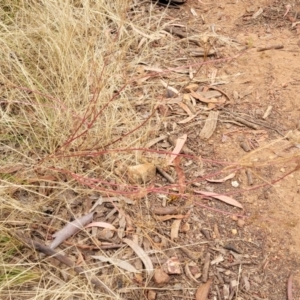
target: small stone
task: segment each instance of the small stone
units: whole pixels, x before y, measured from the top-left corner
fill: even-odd
[[[182,101],[185,103],[190,103],[190,95],[188,94],[183,94],[182,97]]]
[[[281,172],[285,172],[285,168],[281,168],[280,170]]]
[[[155,270],[153,278],[154,282],[158,285],[163,285],[169,282],[170,278],[170,276],[164,272],[161,268]]]
[[[183,223],[180,229],[180,232],[186,233],[187,232],[190,230],[190,224],[188,222],[184,222],[186,223]]]
[[[152,290],[149,290],[148,292],[147,299],[150,300],[155,300],[156,298],[156,292]]]
[[[243,227],[245,225],[245,221],[242,219],[238,219],[237,224],[239,227]]]
[[[113,237],[114,233],[112,230],[105,228],[101,231],[103,232],[100,232],[99,237],[107,240],[111,239]]]
[[[238,219],[239,218],[235,215],[232,215],[231,218],[233,221],[237,221]]]
[[[166,94],[166,98],[172,98],[176,96],[177,94],[178,93],[174,93],[176,92],[171,89],[171,88],[167,88]]]
[[[239,187],[239,183],[237,181],[233,181],[232,180],[231,185],[236,188]]]
[[[237,229],[232,229],[232,234],[235,235],[237,234]]]
[[[177,257],[171,257],[171,258],[167,260],[167,261],[163,266],[164,271],[169,274],[181,274],[181,272],[180,263]]]
[[[186,167],[187,167],[193,164],[193,162],[194,161],[190,160],[183,165]]]
[[[231,280],[230,282],[230,286],[231,290],[237,286],[238,286],[238,281],[236,280]]]
[[[139,283],[137,284],[142,284],[144,280],[143,276],[141,275],[143,274],[137,273],[134,275],[134,278],[135,282]]]
[[[197,91],[199,87],[199,85],[197,84],[191,84],[187,86],[182,90],[185,92],[189,93],[193,91]]]
[[[160,243],[161,241],[160,237],[156,235],[155,235],[153,239],[155,243]]]

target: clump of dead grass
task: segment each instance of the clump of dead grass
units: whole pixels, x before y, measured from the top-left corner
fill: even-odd
[[[9,228],[17,226],[26,232],[30,225],[45,215],[40,208],[54,201],[60,194],[69,189],[86,194],[87,190],[78,188],[74,180],[58,170],[83,174],[83,176],[103,176],[104,181],[112,175],[116,162],[125,160],[136,161],[141,157],[136,153],[115,153],[106,157],[102,155],[87,156],[92,151],[98,149],[116,149],[129,147],[142,147],[150,131],[150,125],[137,128],[143,121],[136,113],[130,84],[132,69],[132,52],[139,42],[137,31],[142,35],[143,27],[129,22],[127,18],[130,0],[104,1],[21,1],[15,0],[2,2],[0,30],[0,85],[1,99],[0,103],[1,193],[1,240],[5,240],[11,246],[2,250],[1,259],[2,271],[0,283],[1,294],[17,297],[26,290],[32,298],[47,299],[66,299],[80,287],[81,291],[80,299],[95,298],[89,285],[76,278],[65,286],[56,274],[56,268],[48,266],[46,261],[38,262],[38,255],[34,258],[35,263],[29,265],[31,253],[24,252],[20,257],[22,245],[15,246]],[[139,59],[149,54],[150,43],[143,43],[140,49]],[[125,138],[120,138],[129,132],[133,132]],[[17,282],[19,289],[12,289]],[[18,252],[9,253],[12,248]]]
[[[3,98],[3,119],[6,123],[6,129],[7,140],[18,139],[23,154],[26,155],[29,151],[34,152],[51,153],[68,141],[68,137],[79,134],[91,125],[90,134],[84,141],[73,142],[72,147],[86,148],[97,142],[99,147],[108,143],[111,139],[112,131],[121,122],[135,123],[134,114],[128,98],[125,94],[118,97],[118,103],[110,106],[92,125],[93,118],[113,96],[126,82],[126,53],[132,41],[123,32],[122,27],[125,21],[125,15],[129,4],[125,1],[114,3],[112,8],[104,2],[98,1],[93,4],[88,2],[80,5],[72,5],[54,1],[35,4],[23,4],[14,8],[14,23],[10,25],[2,24],[2,46],[1,52],[7,54],[2,57],[1,68],[1,78]],[[76,130],[81,125],[80,129]]]

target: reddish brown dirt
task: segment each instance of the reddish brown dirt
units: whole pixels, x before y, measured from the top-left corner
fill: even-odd
[[[299,286],[300,280],[298,269],[299,263],[298,256],[300,252],[300,170],[293,171],[300,163],[292,160],[284,164],[271,162],[274,157],[299,156],[299,148],[290,145],[283,137],[289,130],[300,130],[300,104],[299,96],[300,74],[300,25],[292,24],[299,21],[300,5],[292,2],[290,10],[286,15],[287,6],[281,1],[206,1],[190,0],[178,9],[169,8],[168,16],[174,23],[184,25],[190,35],[211,31],[212,26],[218,35],[230,37],[239,43],[238,49],[228,45],[221,47],[213,44],[217,50],[218,56],[207,60],[208,64],[200,70],[200,74],[209,77],[214,68],[217,72],[217,76],[227,76],[226,83],[219,86],[230,98],[230,104],[223,109],[225,110],[250,116],[260,121],[268,106],[273,106],[272,112],[266,120],[266,126],[262,126],[256,131],[250,128],[241,128],[229,123],[219,123],[214,135],[205,143],[198,138],[199,128],[178,127],[177,134],[186,133],[192,138],[188,141],[188,146],[206,158],[234,162],[247,155],[240,146],[241,140],[247,140],[255,148],[270,145],[257,155],[257,160],[270,161],[270,165],[258,171],[256,175],[261,176],[266,183],[291,171],[290,175],[272,185],[242,193],[239,198],[245,205],[248,216],[245,227],[239,230],[242,237],[252,237],[253,241],[264,240],[263,250],[257,255],[263,255],[263,264],[256,270],[259,278],[254,284],[261,293],[253,293],[236,299],[286,299],[286,285],[290,272],[294,272],[294,284]],[[179,66],[173,61],[185,55],[188,46],[183,43],[173,52],[170,50],[163,59],[169,58],[169,67]],[[224,236],[230,237],[229,233],[235,226],[235,222],[224,216],[219,217],[218,223],[223,229]],[[248,188],[246,175],[241,171],[239,178],[242,190]],[[258,48],[272,45],[283,45],[282,49],[274,49],[258,52]],[[222,187],[216,187],[214,191],[232,191],[231,184],[226,184]],[[206,215],[204,223],[209,229],[213,228],[214,218],[210,221]],[[213,62],[214,59],[234,57],[239,54],[239,57],[232,60]],[[201,59],[187,58],[187,64],[197,63]],[[179,88],[182,83],[172,79],[172,86]],[[264,11],[256,18],[252,17],[261,7]],[[295,287],[294,297],[300,294]],[[222,209],[221,204],[214,207]],[[270,144],[278,139],[278,143]]]

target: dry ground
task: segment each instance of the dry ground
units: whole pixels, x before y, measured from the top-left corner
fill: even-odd
[[[0,63],[0,135],[1,264],[0,279],[1,299],[289,299],[299,299],[300,205],[300,107],[299,103],[300,67],[299,53],[300,41],[300,4],[296,2],[268,1],[208,1],[189,0],[180,7],[163,7],[148,1],[72,1],[64,3],[58,1],[4,1],[1,10],[0,46],[2,55]],[[59,246],[51,248],[53,235],[74,219],[87,215],[91,210],[99,226],[82,230],[63,241]],[[155,165],[158,172],[144,184],[133,183],[127,174],[128,167],[145,163]],[[167,162],[178,138],[186,135],[185,147],[170,166]],[[239,202],[233,205],[199,194],[199,190],[227,196]],[[210,137],[204,138],[202,128],[212,114],[217,121]],[[170,266],[170,258],[179,268],[178,274],[158,272]],[[100,256],[114,261],[101,261],[94,256]],[[209,100],[208,91],[217,95]],[[222,181],[228,174],[234,174],[232,178]],[[124,267],[119,261],[132,264]],[[161,175],[162,170],[172,178]],[[202,92],[202,99],[195,99]]]

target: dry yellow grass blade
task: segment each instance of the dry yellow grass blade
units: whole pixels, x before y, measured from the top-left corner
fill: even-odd
[[[58,0],[44,1],[3,0],[0,6],[0,86],[0,164],[2,168],[0,175],[0,184],[1,238],[8,241],[0,256],[3,270],[9,270],[13,260],[16,267],[10,274],[16,277],[4,276],[0,284],[0,297],[42,299],[70,299],[79,293],[80,299],[117,299],[118,295],[108,287],[105,293],[95,292],[90,284],[78,276],[71,276],[59,266],[47,261],[39,261],[39,255],[31,250],[24,250],[21,245],[15,246],[9,234],[13,226],[27,234],[32,231],[33,224],[43,225],[42,219],[48,217],[48,207],[54,207],[51,224],[54,224],[55,230],[61,229],[61,221],[70,222],[67,214],[60,215],[62,208],[68,206],[78,193],[86,196],[89,192],[89,188],[76,185],[74,181],[56,170],[63,170],[80,174],[87,177],[91,174],[106,179],[119,180],[113,171],[120,162],[134,162],[140,157],[135,153],[121,153],[116,152],[106,156],[87,158],[86,154],[111,144],[110,149],[116,149],[130,147],[143,147],[151,129],[149,123],[134,131],[145,120],[136,114],[134,88],[131,83],[139,62],[149,55],[152,40],[160,37],[160,20],[150,22],[151,17],[137,20],[130,9],[133,1],[125,0],[108,1],[104,0],[94,1],[62,1]],[[114,278],[110,275],[102,278],[107,286],[113,286]],[[38,237],[47,240],[46,234]],[[131,132],[131,134],[123,138],[124,133]],[[137,48],[143,37],[143,43]]]

